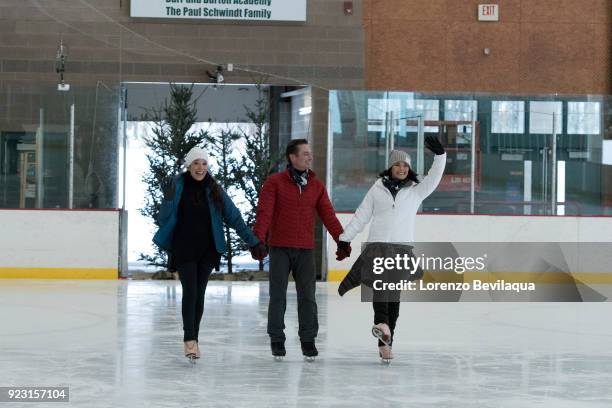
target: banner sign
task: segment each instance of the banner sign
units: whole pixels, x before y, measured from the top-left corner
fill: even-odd
[[[149,18],[204,19],[224,19],[254,21],[306,21],[306,0],[131,0],[130,17]]]

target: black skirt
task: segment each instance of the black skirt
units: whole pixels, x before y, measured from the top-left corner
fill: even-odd
[[[398,283],[402,281],[411,281],[422,279],[423,275],[423,271],[420,266],[414,267],[412,261],[406,261],[414,259],[413,246],[404,244],[376,242],[374,243],[369,243],[352,266],[348,274],[342,281],[338,289],[338,293],[342,296],[348,291],[362,284],[372,288],[374,280],[381,280],[387,283]],[[386,263],[380,260],[387,260]],[[388,261],[390,258],[394,262]]]

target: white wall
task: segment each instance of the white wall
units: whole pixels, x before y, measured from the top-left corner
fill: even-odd
[[[0,268],[70,268],[93,269],[118,269],[119,243],[119,212],[115,210],[91,211],[69,210],[0,210]]]

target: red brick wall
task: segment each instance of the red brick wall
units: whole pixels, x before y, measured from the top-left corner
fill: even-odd
[[[610,94],[610,72],[612,0],[501,0],[497,1],[455,0],[364,0],[364,21],[366,40],[366,88],[371,89],[386,89],[432,91],[472,91],[514,93]],[[498,3],[500,9],[498,22],[477,22],[477,7],[478,3]],[[491,54],[485,57],[483,48],[491,48]]]

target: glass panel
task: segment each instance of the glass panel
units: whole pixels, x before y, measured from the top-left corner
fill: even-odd
[[[291,139],[308,139],[310,134],[312,111],[312,93],[310,87],[305,87],[301,93],[295,92],[297,94],[291,97]]]
[[[368,131],[379,132],[385,130],[385,122],[387,113],[392,112],[398,119],[401,115],[401,103],[399,99],[367,99],[368,117]]]
[[[331,193],[333,203],[336,211],[354,211],[357,207],[375,180],[377,175],[385,166],[386,155],[385,124],[384,120],[387,107],[386,103],[380,102],[382,93],[375,93],[343,91],[330,91],[330,105],[333,127],[330,128],[331,162],[329,169],[334,187]],[[398,101],[394,99],[388,105],[395,109]]]
[[[491,119],[492,123],[491,133],[502,133],[519,134],[524,133],[524,101],[492,101],[492,115]]]
[[[599,102],[568,102],[568,134],[577,134],[581,135],[592,134],[600,134],[601,111]]]
[[[529,120],[529,132],[533,134],[553,134],[553,114],[556,115],[555,121],[555,133],[559,134],[563,133],[562,110],[562,102],[531,101],[529,104],[530,108]]]
[[[476,145],[478,146],[478,135],[479,123],[476,123],[476,133],[473,132],[473,121],[459,121],[446,120],[440,122],[439,131],[436,135],[445,148],[447,155],[447,161],[443,177],[438,187],[429,197],[424,200],[422,207],[422,212],[426,213],[445,212],[443,213],[470,212],[471,181],[472,151],[472,137],[476,137]],[[426,149],[424,171],[425,175],[433,163],[434,155]],[[479,188],[479,182],[477,178],[475,188]],[[479,168],[480,164],[477,160],[474,165]],[[476,157],[479,157],[479,146],[476,152]]]
[[[31,173],[36,169],[31,169],[29,163],[35,163],[34,135],[21,131],[9,131],[0,132],[0,148],[2,152],[1,171],[1,206],[5,208],[18,208],[20,205],[20,200],[25,200],[25,192],[22,186],[23,181],[21,175],[27,175],[30,171],[29,182],[26,180],[27,185],[35,183],[35,174]],[[35,198],[35,191],[28,194],[29,199]],[[25,203],[22,203],[22,207],[25,207]],[[28,155],[28,152],[33,154]]]
[[[0,136],[2,142],[3,158],[3,164],[2,175],[3,179],[2,188],[2,208],[35,208],[37,199],[38,161],[37,162],[36,137],[37,133],[34,129],[27,131],[4,131]]]
[[[602,164],[608,165],[612,165],[612,140],[604,140],[602,144]]]
[[[445,105],[444,116],[445,120],[460,121],[472,121],[472,112],[477,111],[478,102],[473,100],[446,100]]]
[[[439,100],[413,99],[415,100],[408,100],[407,109],[408,116],[422,116],[425,121],[439,121]],[[439,128],[436,126],[425,126],[424,131],[427,132],[438,132]],[[416,132],[418,128],[409,126],[408,131]]]
[[[482,155],[482,168],[476,171],[481,182],[475,196],[475,212],[480,214],[543,215],[550,213],[551,203],[551,152],[552,134],[536,134],[532,135],[524,133],[525,101],[510,101],[506,103],[494,100],[491,104],[491,111],[481,109],[478,114],[480,123],[492,123],[491,132],[484,132],[480,144]],[[552,129],[552,115],[548,121]],[[546,113],[539,116],[546,117]],[[498,126],[494,125],[498,119]],[[496,130],[504,133],[495,133]]]
[[[37,162],[35,167],[37,176],[35,181],[36,199],[35,208],[68,208],[68,165],[68,148],[71,135],[71,107],[74,103],[74,94],[70,92],[65,94],[60,93],[48,95],[46,106],[40,110],[41,114],[41,125],[38,129],[37,136],[35,157]]]
[[[8,114],[0,120],[0,208],[70,208],[69,195],[73,186],[73,208],[116,208],[118,92],[99,81],[95,87],[75,86],[68,91],[58,91],[55,85],[33,85],[29,88],[3,88],[0,100],[5,101]],[[69,165],[72,151],[74,159],[73,166]]]
[[[79,92],[76,96],[75,159],[74,194],[74,208],[117,208],[118,162],[118,122],[119,92],[117,87],[111,87],[99,81],[95,87]]]
[[[602,124],[611,122],[603,108],[609,104],[609,97],[586,96],[581,100],[575,96],[541,95],[434,94],[407,92],[335,91],[330,105],[333,125],[330,129],[331,191],[334,203],[339,211],[354,211],[384,166],[386,154],[386,132],[394,134],[394,147],[406,151],[413,157],[413,167],[417,169],[419,152],[417,126],[419,120],[425,116],[425,135],[434,134],[447,146],[448,161],[444,177],[439,187],[422,205],[423,212],[470,213],[472,201],[472,173],[475,214],[514,214],[549,215],[562,212],[567,215],[612,214],[611,173],[612,151],[604,137]],[[422,174],[427,172],[433,156],[425,149]],[[556,137],[553,142],[552,113],[557,114]],[[478,110],[474,130],[470,113],[473,108]],[[394,116],[391,126],[385,122],[387,112],[392,112]],[[472,133],[475,141],[475,155],[472,161],[471,150]]]

